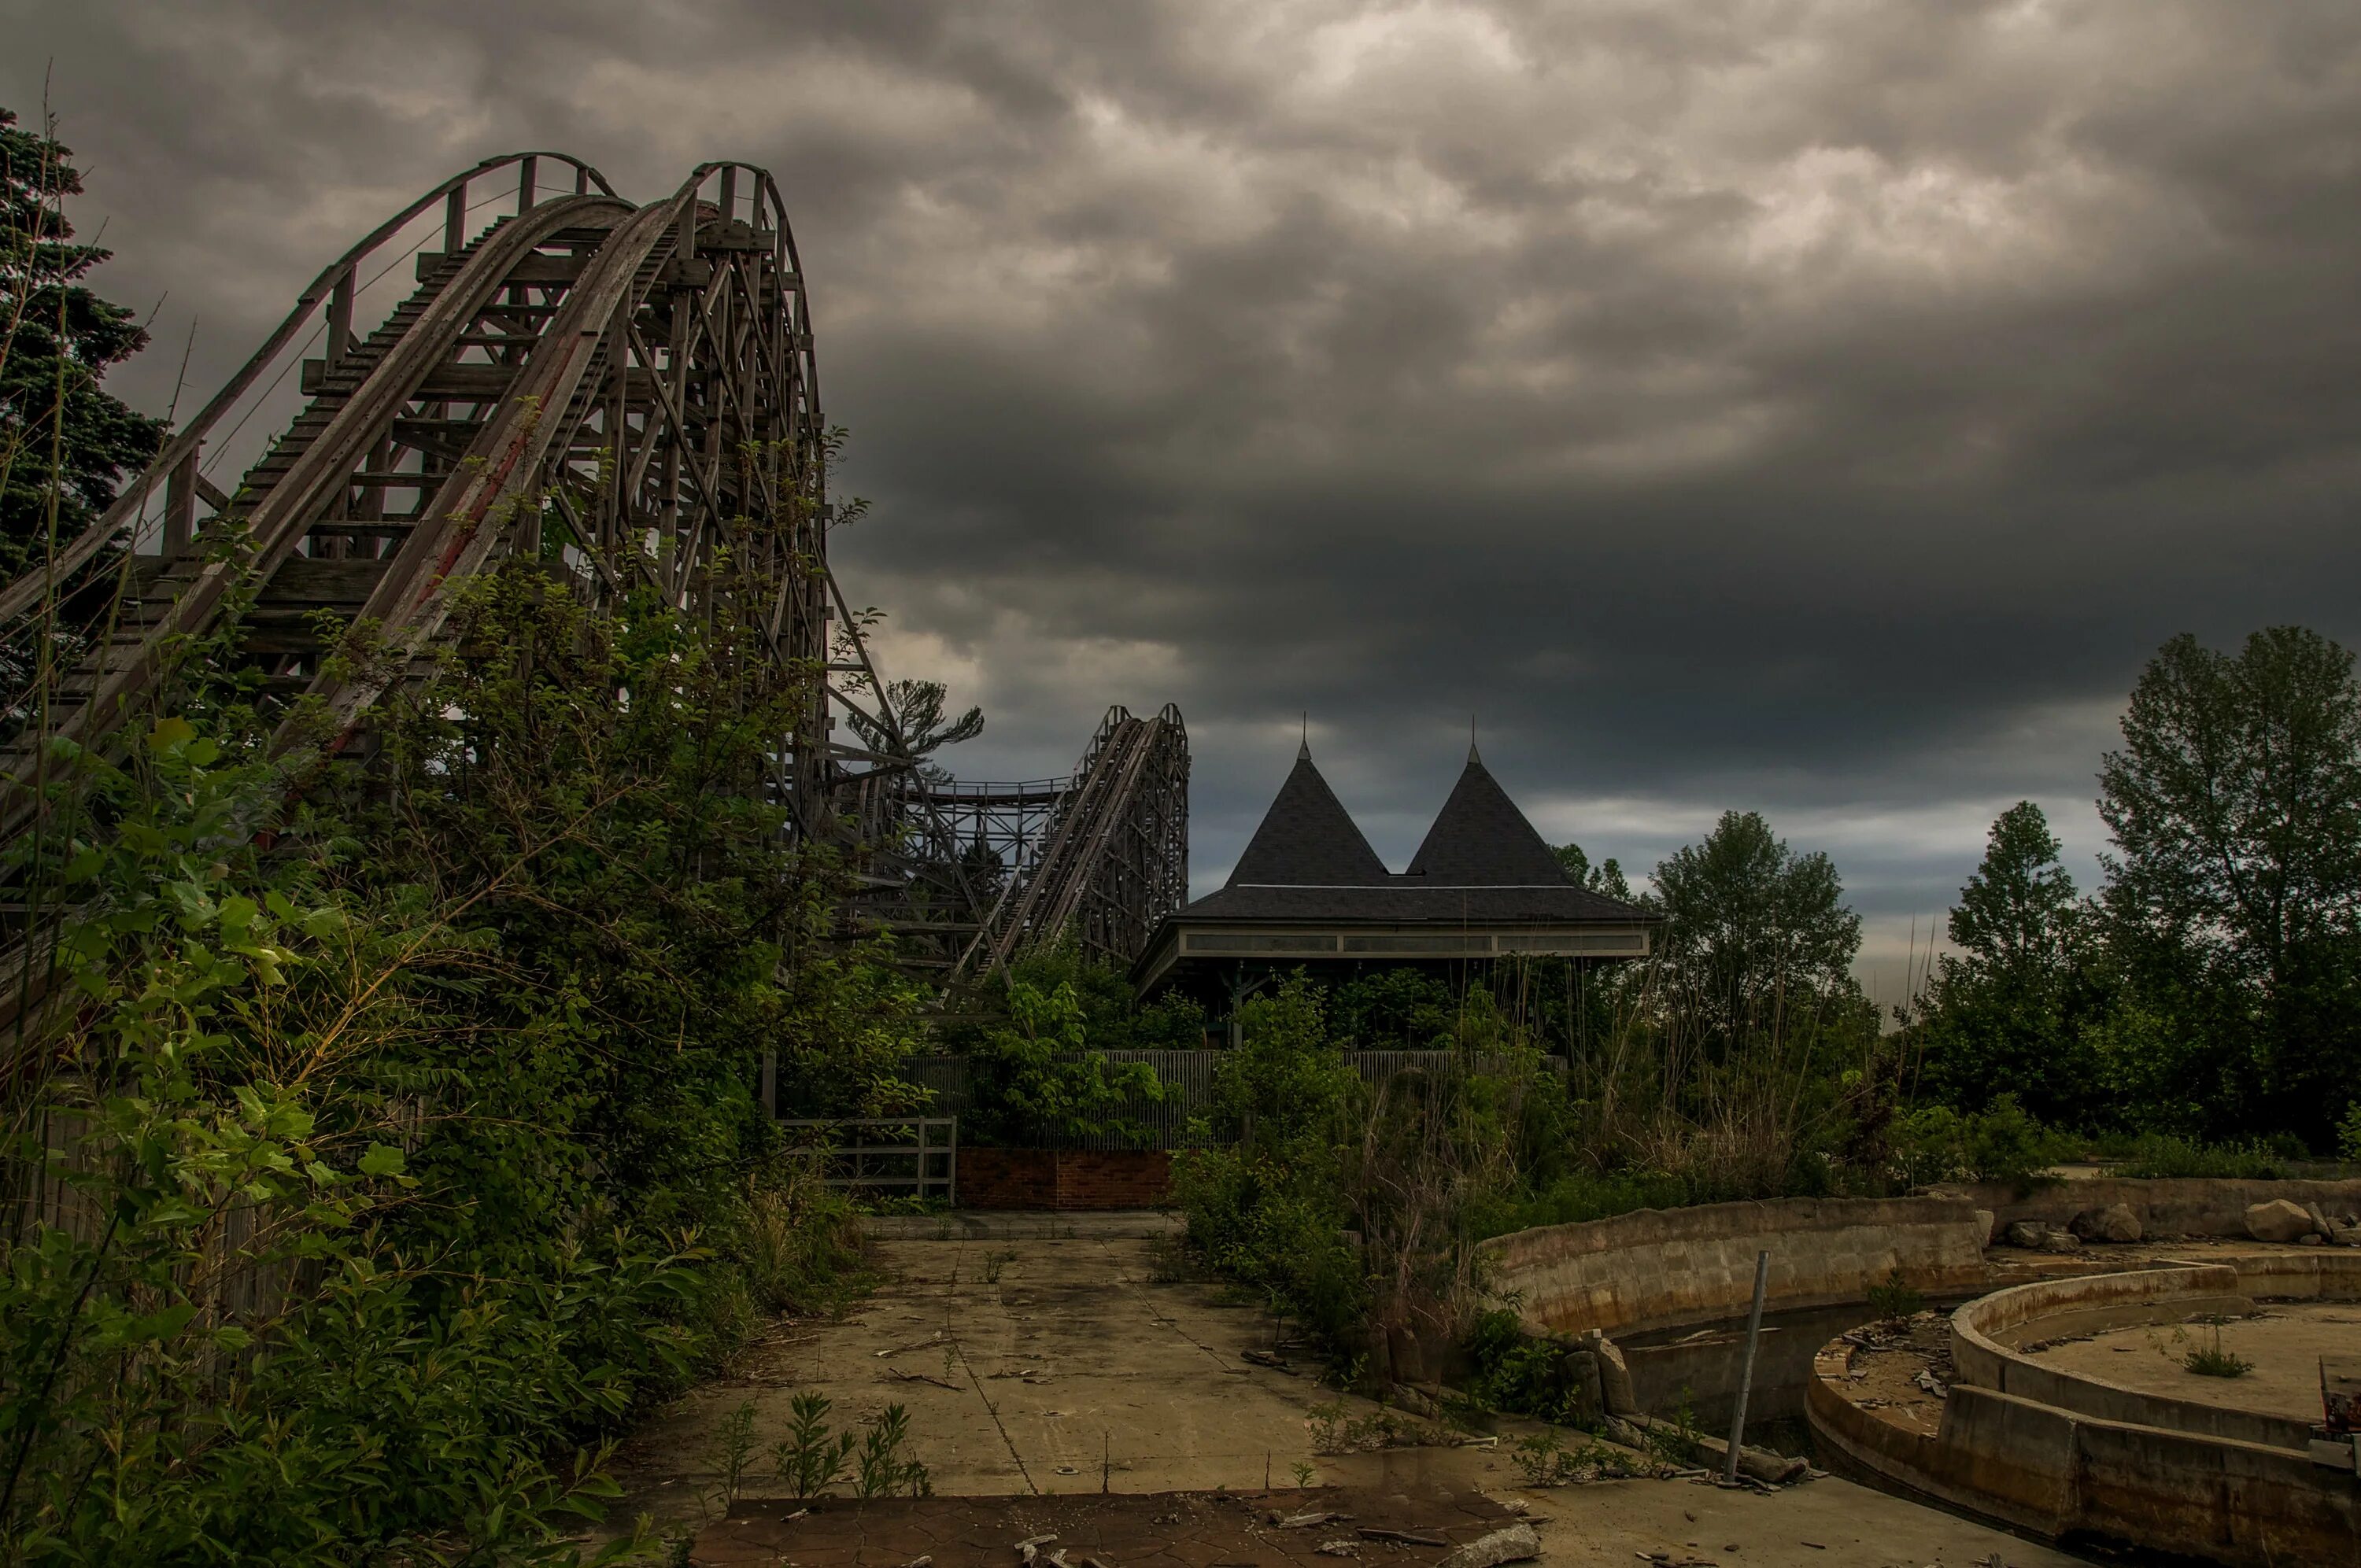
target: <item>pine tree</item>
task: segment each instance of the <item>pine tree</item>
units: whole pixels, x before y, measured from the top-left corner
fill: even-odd
[[[2063,849],[2039,806],[2026,800],[2009,808],[1993,823],[1984,857],[1949,916],[1949,935],[1960,952],[1942,958],[1927,997],[1924,1040],[1926,1086],[1937,1101],[1977,1112],[2007,1094],[2042,1120],[2081,1125],[2103,1117],[2099,1070],[2082,1026],[2099,1003],[2084,968],[2088,933],[2074,883],[2059,860]]]
[[[132,310],[103,299],[81,281],[112,252],[76,242],[62,203],[83,189],[70,150],[47,132],[19,129],[16,112],[0,107],[0,581],[11,578],[42,560],[53,522],[59,546],[88,527],[115,499],[120,485],[153,459],[165,435],[165,422],[140,414],[99,387],[105,371],[139,352],[149,340]]]
[[[2063,850],[2038,806],[2026,800],[2008,809],[1992,824],[1985,858],[1960,893],[1960,903],[1949,914],[1949,937],[1972,960],[1995,970],[2051,975],[2065,965],[2078,903],[2074,883],[2059,860]]]

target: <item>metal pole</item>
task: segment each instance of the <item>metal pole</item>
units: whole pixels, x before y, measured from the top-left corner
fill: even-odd
[[[1759,1251],[1741,1377],[1737,1389],[1724,1470],[1725,1482],[1736,1483],[1752,1383],[1754,1373],[1767,1283],[1768,1250]]]

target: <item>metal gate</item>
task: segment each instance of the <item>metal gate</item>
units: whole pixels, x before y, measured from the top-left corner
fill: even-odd
[[[781,1119],[792,1146],[819,1151],[824,1160],[824,1183],[834,1188],[890,1195],[941,1199],[955,1205],[957,1187],[957,1117]]]

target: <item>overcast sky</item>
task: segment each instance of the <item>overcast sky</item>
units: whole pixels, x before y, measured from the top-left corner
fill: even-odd
[[[1192,735],[1195,880],[1216,885],[1292,759],[1301,713],[1335,788],[1399,870],[1457,772],[1472,713],[1488,762],[1546,833],[1642,871],[1729,808],[1760,808],[1794,844],[1831,851],[1871,928],[1872,977],[1891,1000],[1910,922],[1940,918],[2000,808],[2028,795],[2049,807],[2086,885],[2102,842],[2092,775],[2143,661],[2179,630],[2223,642],[2293,620],[2353,639],[2361,440],[2361,7],[2347,0],[1937,3],[1016,4],[1,0],[0,103],[33,112],[43,70],[92,188],[77,216],[119,251],[102,286],[158,313],[159,345],[119,389],[160,411],[192,319],[199,393],[246,356],[326,259],[448,171],[519,146],[573,150],[643,201],[717,156],[767,164],[785,189],[813,293],[828,417],[853,432],[845,490],[875,505],[835,546],[851,598],[889,609],[888,673],[939,677],[990,716],[960,772],[1019,778],[1067,769],[1106,705],[1180,705]]]

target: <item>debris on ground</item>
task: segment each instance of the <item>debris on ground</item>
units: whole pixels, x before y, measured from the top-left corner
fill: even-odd
[[[927,1338],[874,1352],[873,1356],[881,1359],[887,1358],[916,1350],[939,1347],[950,1343],[951,1336],[939,1331]]]
[[[732,1504],[728,1517],[699,1530],[686,1559],[695,1568],[776,1568],[780,1563],[860,1563],[906,1568],[926,1556],[931,1568],[978,1562],[1013,1568],[1139,1568],[1151,1563],[1260,1563],[1266,1568],[1341,1568],[1342,1562],[1418,1568],[1447,1563],[1468,1568],[1528,1561],[1539,1550],[1532,1521],[1519,1520],[1481,1491],[1418,1486],[1405,1490],[1366,1488],[1144,1494],[1069,1494],[820,1500],[793,1522],[781,1519],[777,1501],[748,1498]],[[1274,1527],[1305,1516],[1326,1516],[1319,1526]]]
[[[1438,1568],[1497,1568],[1500,1564],[1528,1561],[1539,1556],[1540,1543],[1538,1535],[1530,1524],[1520,1522],[1491,1532],[1461,1548],[1444,1560]]]

